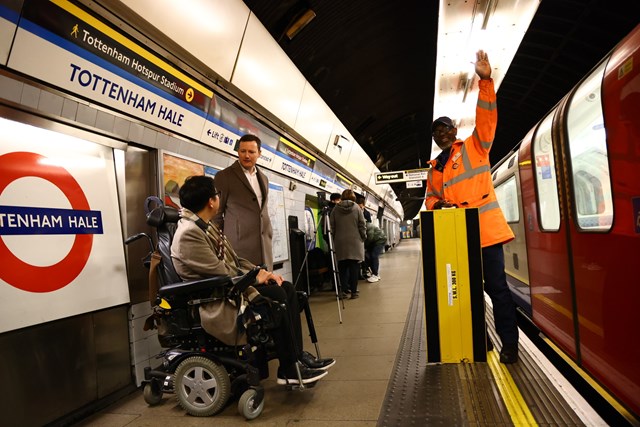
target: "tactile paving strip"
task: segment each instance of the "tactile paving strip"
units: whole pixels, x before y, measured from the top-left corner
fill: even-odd
[[[453,364],[445,365],[426,365],[426,342],[423,316],[422,275],[418,272],[412,300],[391,377],[378,421],[378,426],[407,426],[411,425],[424,426],[442,426],[463,425],[466,417],[461,409],[461,395],[459,387],[457,366]]]

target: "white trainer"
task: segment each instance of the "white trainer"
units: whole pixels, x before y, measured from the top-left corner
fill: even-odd
[[[374,275],[372,275],[366,280],[370,283],[374,283],[379,281],[380,280],[378,276]]]

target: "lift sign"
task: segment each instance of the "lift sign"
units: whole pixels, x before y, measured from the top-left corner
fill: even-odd
[[[61,209],[41,207],[0,205],[0,257],[3,261],[0,267],[0,279],[17,288],[31,292],[49,292],[57,290],[69,284],[80,274],[89,258],[93,242],[93,234],[103,234],[102,212],[90,210],[88,202],[82,188],[71,174],[65,168],[46,164],[44,156],[29,152],[12,152],[0,156],[0,170],[4,171],[0,178],[0,194],[15,180],[28,176],[42,178],[57,186],[70,202],[72,209]],[[1,238],[6,235],[54,235],[68,234],[75,235],[75,240],[68,254],[58,263],[48,266],[35,266],[24,262],[13,254]]]

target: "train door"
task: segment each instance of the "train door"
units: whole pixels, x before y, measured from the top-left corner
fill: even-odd
[[[629,335],[629,326],[638,324],[637,305],[640,300],[640,267],[637,260],[640,249],[640,227],[638,220],[640,209],[640,182],[638,178],[640,130],[640,72],[637,66],[640,62],[640,32],[635,32],[635,39],[616,50],[610,61],[601,63],[577,88],[567,106],[563,146],[565,150],[565,180],[569,185],[566,202],[571,220],[568,224],[578,321],[579,362],[618,395],[629,396],[636,413],[640,408],[640,342],[633,336]]]
[[[573,291],[571,286],[566,229],[566,216],[562,215],[560,199],[562,181],[558,176],[558,155],[553,142],[556,137],[552,132],[556,108],[540,122],[530,144],[523,143],[520,150],[520,175],[526,235],[532,312],[534,321],[542,331],[560,345],[565,352],[573,357],[577,356],[575,337]]]

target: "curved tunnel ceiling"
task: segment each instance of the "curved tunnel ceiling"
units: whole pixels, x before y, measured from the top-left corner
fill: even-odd
[[[438,23],[438,1],[403,0],[396,2],[377,0],[285,0],[274,2],[259,0],[243,0],[261,22],[378,167],[382,171],[411,169],[423,166],[430,157],[431,142],[430,125],[432,120]],[[633,0],[605,1],[543,0],[498,91],[499,121],[491,159],[493,165],[507,154],[534,125],[623,37],[640,22],[640,2]],[[402,183],[391,185],[403,206],[406,220],[414,218],[423,204],[424,188],[408,189]],[[315,11],[315,17],[291,40],[285,33],[290,23],[308,9]]]

